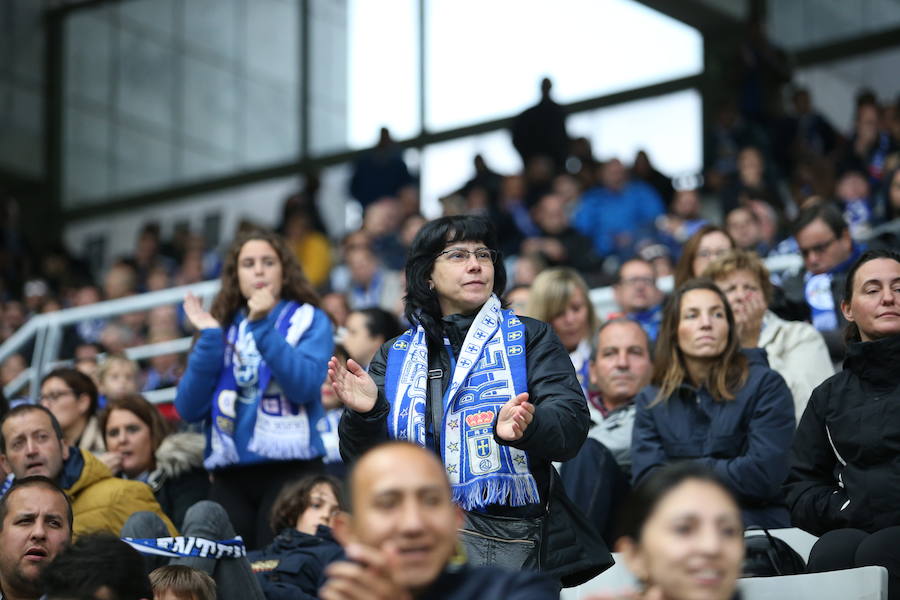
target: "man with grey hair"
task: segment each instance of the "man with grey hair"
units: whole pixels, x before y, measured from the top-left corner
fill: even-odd
[[[652,374],[651,352],[648,334],[637,321],[626,318],[618,318],[605,322],[597,334],[597,345],[590,364],[590,378],[592,393],[589,399],[592,426],[588,433],[588,438],[577,456],[562,466],[561,475],[567,494],[586,514],[608,538],[618,502],[628,493],[631,461],[631,443],[635,412],[633,400],[641,389],[649,384]]]

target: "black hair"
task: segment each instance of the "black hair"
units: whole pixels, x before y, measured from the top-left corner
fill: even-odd
[[[640,542],[644,526],[664,498],[672,491],[687,481],[694,480],[712,484],[720,488],[737,506],[738,503],[733,493],[722,479],[706,466],[692,461],[681,461],[662,466],[655,470],[632,490],[624,503],[618,522],[618,532],[616,538],[625,536],[630,538],[636,543]]]
[[[111,533],[95,533],[81,536],[46,567],[41,576],[41,581],[48,600],[67,598],[94,598],[97,591],[104,587],[112,593],[113,600],[140,600],[154,597],[152,591],[143,558],[139,552]]]
[[[4,424],[11,418],[32,411],[40,411],[45,413],[49,418],[53,429],[59,441],[62,445],[64,437],[61,426],[56,418],[49,409],[41,405],[31,404],[20,404],[12,409],[1,418],[0,423],[0,452],[6,453],[6,440],[2,430]]]
[[[0,530],[2,530],[8,511],[8,502],[14,491],[19,489],[31,487],[42,487],[59,493],[64,500],[66,505],[66,517],[70,532],[72,533],[74,517],[71,502],[64,490],[54,481],[47,477],[39,475],[33,475],[15,479],[12,485],[0,499]]]
[[[328,485],[331,489],[341,510],[346,510],[342,483],[337,479],[329,475],[320,474],[306,476],[298,480],[286,483],[282,487],[273,504],[269,518],[269,522],[272,532],[277,533],[286,528],[294,528],[299,518],[311,506],[311,495],[314,488],[320,484]]]
[[[796,236],[801,231],[817,219],[821,219],[830,229],[836,238],[841,238],[848,227],[848,226],[842,214],[831,202],[814,203],[801,210],[793,224],[792,233]]]
[[[63,367],[55,369],[44,376],[41,382],[41,386],[52,378],[59,378],[71,389],[77,398],[83,394],[87,394],[90,400],[88,411],[84,416],[88,418],[92,416],[96,413],[98,405],[98,390],[92,379],[87,375],[76,369]]]
[[[883,248],[881,249],[872,249],[865,252],[853,263],[847,272],[844,284],[843,298],[843,302],[850,304],[853,296],[854,282],[857,271],[862,265],[870,261],[883,258],[893,260],[900,263],[900,252],[890,248]],[[849,343],[862,341],[859,329],[856,323],[852,322],[848,322],[844,332],[845,341]]]
[[[362,309],[351,311],[363,315],[368,333],[371,337],[381,336],[384,341],[390,340],[399,335],[403,332],[398,319],[395,315],[379,307],[370,307]]]
[[[431,338],[438,343],[442,342],[439,335],[442,315],[437,293],[429,287],[429,280],[438,254],[443,251],[448,244],[465,241],[480,241],[488,248],[495,250],[493,292],[500,298],[506,287],[507,276],[495,230],[491,222],[485,218],[473,216],[449,216],[436,219],[423,225],[411,244],[405,269],[407,288],[405,299],[405,318],[412,325],[421,324]]]

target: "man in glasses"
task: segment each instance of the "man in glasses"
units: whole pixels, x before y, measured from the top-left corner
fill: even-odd
[[[607,319],[619,317],[626,317],[639,323],[646,333],[651,343],[656,339],[662,317],[662,308],[663,294],[657,286],[654,267],[650,262],[639,258],[634,258],[623,263],[618,270],[613,288],[615,300],[622,312],[608,315]]]
[[[844,349],[842,338],[843,327],[846,323],[840,311],[840,304],[846,272],[861,251],[861,247],[852,240],[848,226],[840,211],[830,203],[821,202],[803,209],[798,216],[793,227],[795,239],[803,257],[804,267],[798,274],[783,279],[783,288],[788,301],[805,303],[809,308],[811,322],[825,339],[833,361],[838,362],[843,359]]]

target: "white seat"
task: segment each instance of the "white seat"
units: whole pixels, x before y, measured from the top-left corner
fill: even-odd
[[[844,570],[787,576],[750,578],[740,579],[739,584],[743,600],[783,600],[787,598],[794,600],[885,600],[887,596],[888,574],[884,567],[869,566]]]
[[[579,586],[561,590],[560,600],[578,600],[600,592],[608,592],[622,591],[628,588],[637,588],[637,582],[634,576],[624,564],[620,553],[612,553],[615,564],[605,571],[591,580]]]
[[[799,528],[779,528],[768,530],[771,535],[780,539],[788,543],[797,553],[801,555],[805,562],[808,562],[810,552],[813,546],[818,539],[817,537]],[[749,530],[744,533],[746,537],[757,535],[765,535],[761,530]]]

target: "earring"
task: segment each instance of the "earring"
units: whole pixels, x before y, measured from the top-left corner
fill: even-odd
[[[428,282],[429,288],[429,290],[432,291],[434,290],[434,285],[432,281],[430,281]]]

